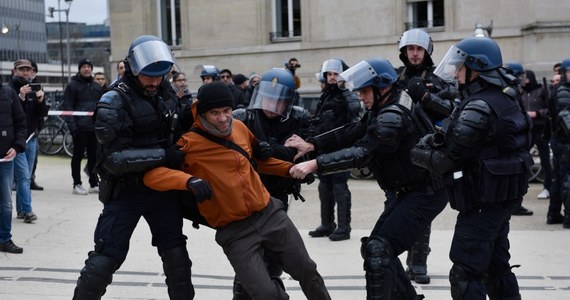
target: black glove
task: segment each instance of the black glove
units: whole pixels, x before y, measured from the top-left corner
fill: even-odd
[[[265,142],[259,142],[258,145],[253,148],[253,157],[258,160],[266,160],[272,156],[273,152],[272,147],[269,143]]]
[[[197,202],[200,203],[204,202],[206,200],[211,200],[212,196],[212,191],[210,186],[207,181],[201,179],[196,177],[192,177],[188,180],[187,185],[187,187],[195,196]]]
[[[300,183],[308,184],[308,185],[312,184],[315,180],[315,176],[312,172],[311,174],[309,174],[302,179],[299,180]]]
[[[180,170],[183,163],[184,162],[185,152],[184,152],[180,150],[181,146],[175,144],[165,149],[165,159],[164,166],[171,169],[175,169]]]
[[[427,91],[427,89],[426,84],[425,84],[423,79],[417,77],[413,77],[408,81],[407,90],[408,95],[411,97],[414,102],[418,102],[421,101]]]

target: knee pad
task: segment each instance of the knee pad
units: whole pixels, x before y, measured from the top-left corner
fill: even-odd
[[[465,270],[462,266],[454,263],[450,271],[449,278],[451,291],[452,299],[457,300],[463,299],[463,297],[467,289],[468,283],[468,276]]]
[[[381,238],[377,239],[369,239],[364,248],[364,270],[369,271],[379,271],[385,268],[392,262],[393,258],[393,253],[389,244],[386,240]]]
[[[175,247],[175,248],[168,249],[159,254],[163,262],[163,268],[166,278],[165,282],[168,287],[168,292],[171,299],[193,299],[195,293],[193,285],[191,281],[191,266],[192,264],[189,258],[187,250],[184,246]]]
[[[391,296],[396,287],[397,276],[395,271],[392,267],[394,260],[393,253],[389,244],[385,239],[375,239],[369,239],[364,248],[364,266],[366,282],[367,299],[391,299]]]
[[[80,273],[74,293],[73,299],[89,300],[90,299],[100,299],[102,295],[104,295],[106,291],[106,287],[111,283],[113,274],[120,264],[117,261],[110,257],[102,255],[96,252],[90,252],[83,268]]]

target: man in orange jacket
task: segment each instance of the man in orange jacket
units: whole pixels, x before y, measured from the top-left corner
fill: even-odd
[[[243,123],[232,118],[233,98],[229,88],[219,81],[201,86],[197,96],[198,100],[192,107],[195,121],[192,129],[181,137],[178,144],[186,154],[182,171],[161,167],[148,171],[144,178],[145,185],[157,190],[189,190],[195,195],[199,210],[210,226],[216,229],[216,241],[223,249],[234,269],[240,281],[251,297],[255,299],[289,299],[282,286],[271,280],[262,256],[263,248],[279,254],[284,271],[300,282],[301,288],[308,299],[331,299],[322,278],[317,270],[315,262],[310,258],[300,234],[284,210],[283,203],[272,197],[263,185],[258,174],[254,168],[254,163],[259,173],[288,177],[292,163],[269,157],[271,150],[258,141]],[[234,143],[233,149],[227,146]]]

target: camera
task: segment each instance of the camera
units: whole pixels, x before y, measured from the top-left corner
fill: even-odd
[[[31,83],[28,85],[30,85],[32,92],[36,92],[41,90],[41,84],[39,83]]]

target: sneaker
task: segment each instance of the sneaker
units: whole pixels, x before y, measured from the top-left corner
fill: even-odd
[[[97,186],[93,186],[95,187],[90,187],[89,190],[89,194],[95,194],[99,193],[99,187]]]
[[[537,199],[549,199],[549,190],[547,189],[545,189],[539,193],[537,197]]]
[[[23,253],[23,248],[19,247],[14,244],[12,240],[9,240],[9,241],[2,243],[0,243],[0,252],[5,252],[12,253],[16,254]]]
[[[24,213],[18,212],[17,215],[17,219],[24,219]]]
[[[33,212],[23,213],[23,218],[25,223],[30,223],[38,219],[37,218],[37,217]]]
[[[73,187],[72,194],[83,195],[88,195],[88,193],[83,187],[81,184],[77,184]]]

